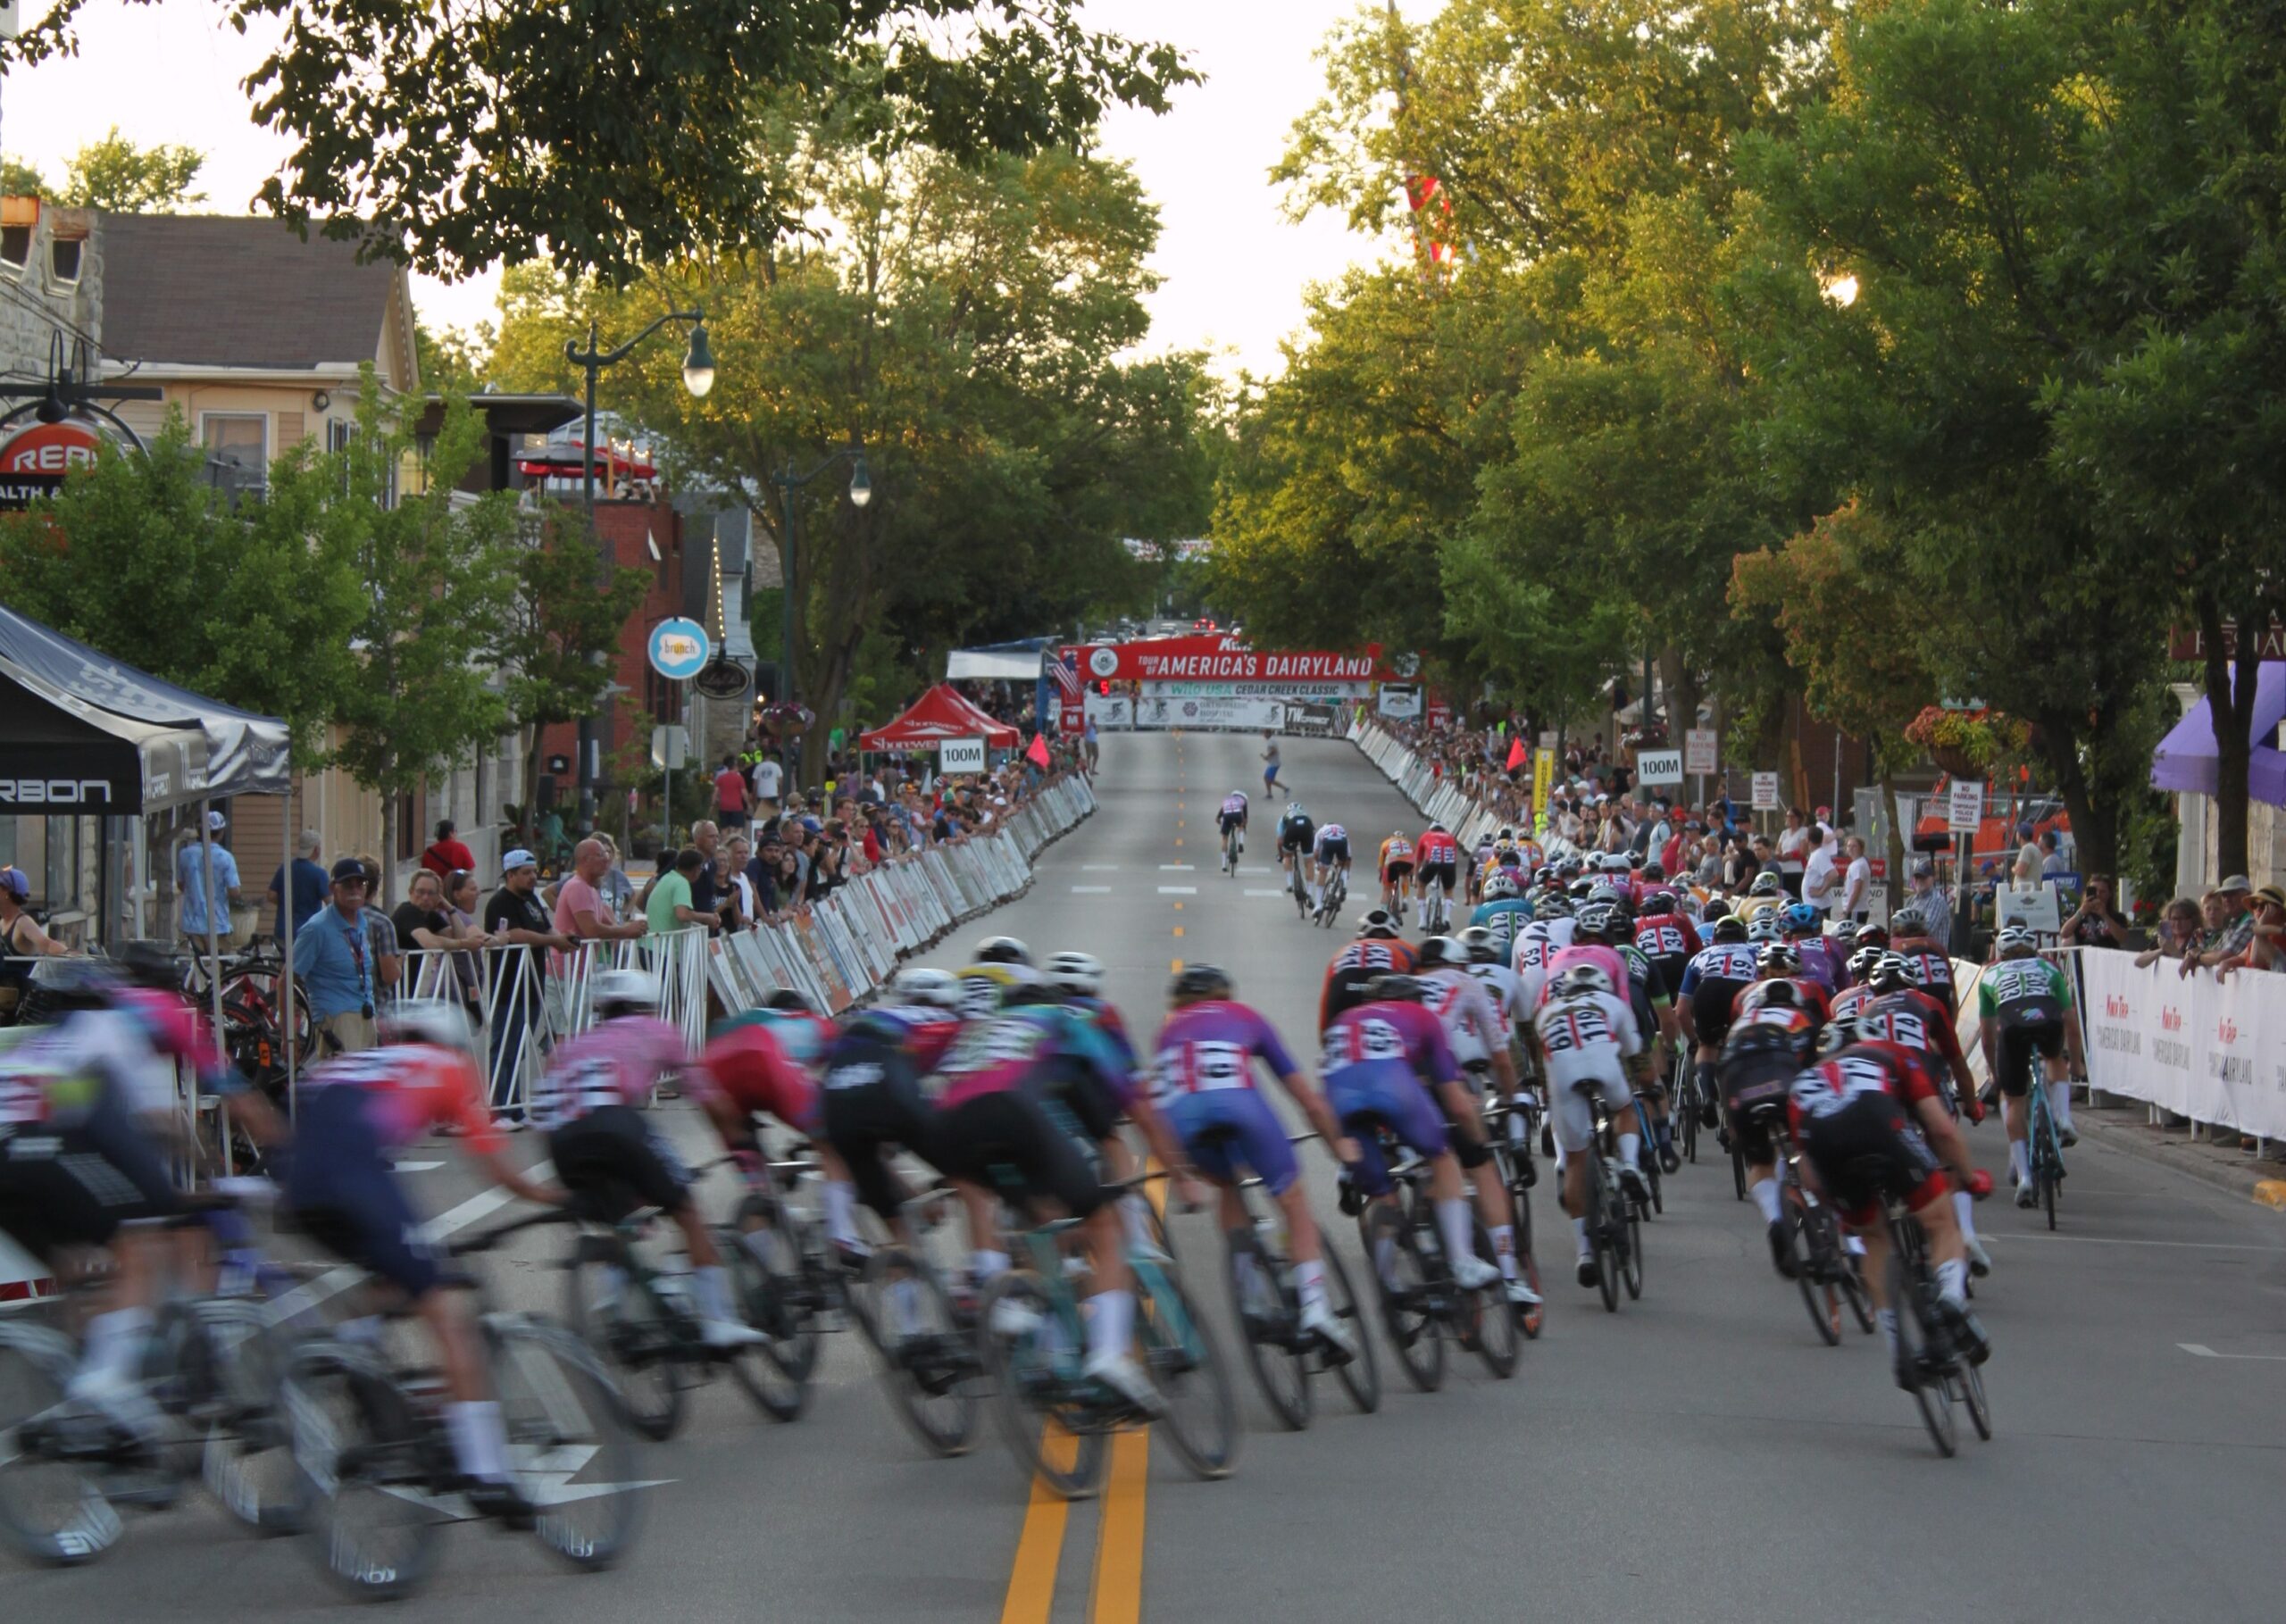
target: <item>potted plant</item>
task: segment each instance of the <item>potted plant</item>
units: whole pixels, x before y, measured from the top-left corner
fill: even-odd
[[[1930,705],[1924,708],[1903,731],[1906,740],[1924,749],[1942,771],[1962,779],[1988,779],[2000,764],[2021,754],[2031,743],[2030,725],[1994,710],[1961,711]]]

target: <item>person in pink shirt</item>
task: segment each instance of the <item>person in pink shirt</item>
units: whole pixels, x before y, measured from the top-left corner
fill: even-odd
[[[646,920],[615,921],[597,887],[610,868],[610,854],[601,841],[591,837],[581,841],[573,853],[573,871],[559,884],[551,923],[558,934],[576,941],[633,939],[646,935],[648,928]]]

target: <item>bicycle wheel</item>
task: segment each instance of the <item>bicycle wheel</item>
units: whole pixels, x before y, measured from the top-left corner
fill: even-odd
[[[1956,1451],[1956,1425],[1944,1378],[1928,1368],[1932,1337],[1930,1323],[1931,1308],[1921,1276],[1907,1271],[1901,1261],[1893,1255],[1889,1265],[1889,1301],[1896,1307],[1899,1342],[1898,1357],[1915,1376],[1913,1394],[1927,1429],[1941,1455],[1950,1458]]]
[[[1357,1350],[1354,1357],[1336,1364],[1322,1352],[1320,1357],[1331,1365],[1352,1403],[1364,1413],[1377,1411],[1381,1395],[1377,1359],[1364,1313],[1356,1295],[1345,1266],[1322,1228],[1320,1233],[1329,1303],[1336,1317],[1347,1323]]]
[[[1980,1440],[1989,1442],[1993,1435],[1990,1412],[1980,1368],[1963,1359],[1956,1362],[1954,1379],[1958,1383],[1960,1396]]]
[[[1614,1237],[1618,1199],[1605,1172],[1600,1151],[1592,1146],[1584,1153],[1590,1157],[1585,1174],[1588,1207],[1587,1226],[1593,1255],[1598,1266],[1598,1290],[1607,1312],[1616,1312],[1620,1290],[1619,1247]]]
[[[1273,1412],[1289,1429],[1302,1430],[1311,1422],[1312,1408],[1306,1340],[1297,1329],[1297,1309],[1282,1282],[1283,1267],[1270,1261],[1251,1223],[1242,1230],[1232,1230],[1227,1237],[1225,1277],[1235,1322],[1240,1332],[1246,1358],[1256,1383]]]
[[[820,1347],[818,1309],[805,1283],[805,1260],[811,1253],[806,1228],[775,1195],[755,1192],[745,1198],[732,1219],[742,1247],[770,1279],[766,1317],[751,1321],[773,1337],[769,1347],[772,1358],[793,1381],[806,1383],[814,1368]]]
[[[572,1566],[594,1571],[613,1566],[631,1542],[640,1515],[635,1488],[639,1475],[637,1446],[630,1437],[607,1376],[591,1351],[565,1330],[514,1316],[489,1316],[485,1326],[492,1374],[506,1437],[508,1462],[521,1491],[538,1511],[533,1530],[543,1545]]]
[[[2035,1171],[2039,1183],[2039,1192],[2048,1229],[2053,1232],[2057,1227],[2056,1203],[2061,1180],[2061,1152],[2055,1120],[2043,1094],[2035,1128]]]
[[[305,1496],[304,1525],[311,1549],[335,1585],[360,1599],[388,1600],[409,1595],[425,1580],[436,1559],[438,1528],[445,1517],[430,1495],[451,1468],[429,1441],[402,1387],[362,1358],[321,1344],[296,1354],[283,1395]]]
[[[1840,1306],[1836,1290],[1828,1281],[1829,1268],[1828,1245],[1831,1237],[1823,1234],[1820,1224],[1831,1222],[1823,1209],[1812,1209],[1802,1203],[1799,1191],[1790,1185],[1783,1187],[1790,1215],[1785,1229],[1790,1264],[1807,1312],[1821,1338],[1829,1345],[1838,1345],[1841,1338]]]
[[[1157,1424],[1196,1477],[1211,1480],[1228,1477],[1234,1462],[1239,1438],[1233,1388],[1211,1333],[1180,1280],[1154,1265],[1146,1265],[1137,1275],[1140,1306],[1135,1331],[1139,1353],[1166,1403]]]
[[[1536,1294],[1545,1295],[1534,1252],[1530,1187],[1522,1182],[1521,1153],[1508,1154],[1506,1187],[1511,1206],[1514,1234],[1519,1271]],[[1537,1339],[1544,1328],[1545,1301],[1515,1315],[1518,1324],[1527,1339]]]
[[[1742,1151],[1734,1140],[1730,1152],[1734,1180],[1734,1198],[1740,1201],[1747,1200],[1747,1187],[1746,1171]]]
[[[1419,1391],[1434,1392],[1442,1383],[1445,1358],[1443,1341],[1424,1304],[1428,1286],[1427,1272],[1410,1227],[1393,1205],[1377,1202],[1365,1214],[1363,1237],[1367,1261],[1373,1274],[1385,1327],[1409,1379]]]
[[[63,1404],[63,1387],[77,1362],[70,1341],[42,1326],[0,1323],[0,1537],[28,1560],[51,1567],[88,1562],[109,1550],[123,1532],[121,1520],[105,1497],[96,1476],[75,1462],[46,1459],[33,1445],[44,1417]]]
[[[1520,1345],[1516,1323],[1501,1283],[1497,1278],[1494,1283],[1457,1296],[1466,1331],[1465,1339],[1497,1378],[1508,1379],[1515,1370]],[[1498,1260],[1489,1229],[1479,1220],[1473,1224],[1476,1252],[1481,1260],[1498,1267]]]
[[[1864,1279],[1858,1257],[1848,1252],[1846,1246],[1840,1261],[1842,1294],[1864,1335],[1871,1335],[1876,1328],[1876,1320],[1868,1288]]]
[[[279,1399],[287,1353],[259,1305],[248,1301],[210,1299],[196,1304],[196,1314],[214,1356],[216,1406],[205,1430],[200,1469],[208,1490],[232,1517],[254,1532],[270,1537],[296,1531],[303,1506],[288,1429]]]
[[[974,1380],[979,1369],[972,1344],[956,1327],[949,1297],[927,1263],[902,1247],[889,1246],[873,1254],[851,1294],[851,1307],[876,1353],[892,1408],[926,1448],[944,1457],[965,1453],[972,1441],[976,1403]]]
[[[1681,1112],[1682,1151],[1685,1161],[1695,1165],[1697,1161],[1697,1146],[1699,1130],[1699,1107],[1695,1079],[1687,1058],[1678,1065],[1679,1076],[1675,1108]]]
[[[773,1342],[739,1350],[726,1362],[735,1382],[755,1404],[775,1420],[789,1421],[797,1418],[806,1403],[807,1385],[789,1373],[777,1353],[773,1327],[785,1320],[779,1282],[733,1228],[725,1226],[717,1231],[717,1249],[724,1261],[733,1296],[744,1323],[772,1335]]]
[[[619,1237],[583,1233],[576,1243],[573,1261],[566,1271],[565,1321],[595,1351],[612,1374],[632,1425],[647,1438],[662,1442],[674,1435],[681,1419],[684,1399],[667,1311],[634,1269],[631,1251]]]
[[[1627,1212],[1623,1234],[1620,1238],[1623,1249],[1623,1277],[1630,1300],[1640,1299],[1643,1285],[1642,1215],[1639,1208],[1631,1207]]]
[[[1076,1332],[1058,1313],[1041,1282],[1027,1270],[1002,1273],[987,1288],[979,1304],[979,1339],[999,1428],[1020,1470],[1066,1500],[1092,1496],[1099,1487],[1105,1455],[1105,1433],[1089,1425],[1072,1398],[1065,1367],[1076,1365],[1076,1349],[1070,1345]]]

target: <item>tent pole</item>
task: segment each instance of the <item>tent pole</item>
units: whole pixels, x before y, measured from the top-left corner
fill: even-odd
[[[225,1029],[221,995],[216,889],[212,835],[212,796],[201,798],[198,820],[203,870],[200,879],[205,918],[211,1002],[215,1041],[219,1045],[224,1041]],[[231,1172],[229,1134],[226,1127],[221,1129],[221,1164],[226,1175]],[[194,1120],[196,1107],[194,1095]]]
[[[297,1038],[295,1019],[293,863],[296,860],[292,762],[289,744],[285,762],[286,786],[281,841],[284,849],[280,870],[281,883],[277,922],[282,953],[278,1016],[281,1044],[285,1051],[289,1123],[297,1118],[298,1095],[296,1081]]]

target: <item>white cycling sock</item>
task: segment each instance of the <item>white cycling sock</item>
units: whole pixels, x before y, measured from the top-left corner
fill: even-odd
[[[1854,1234],[1846,1234],[1843,1237],[1844,1253],[1852,1257],[1863,1258],[1868,1254],[1864,1240],[1858,1236]]]
[[[2047,1087],[2050,1107],[2059,1130],[2066,1129],[2072,1127],[2071,1085],[2068,1080],[2062,1082],[2051,1082]]]
[[[1474,1245],[1469,1205],[1465,1198],[1454,1197],[1435,1202],[1439,1228],[1450,1259],[1456,1260],[1473,1255]]]
[[[972,1275],[974,1284],[980,1287],[988,1284],[1009,1268],[1010,1259],[1006,1253],[992,1250],[980,1249],[973,1252],[972,1257]]]
[[[2008,1146],[2009,1162],[2012,1182],[2021,1185],[2029,1179],[2029,1162],[2027,1143],[2023,1141],[2011,1140]]]
[[[447,1428],[457,1463],[465,1477],[496,1484],[507,1478],[505,1429],[496,1401],[462,1401],[446,1405]]]
[[[1490,1226],[1489,1234],[1503,1279],[1513,1280],[1518,1278],[1517,1264],[1514,1251],[1513,1225]]]
[[[1623,1132],[1618,1137],[1618,1163],[1623,1168],[1634,1169],[1639,1167],[1640,1135],[1633,1132]]]
[[[1586,1259],[1592,1255],[1593,1248],[1589,1234],[1586,1218],[1573,1218],[1571,1221],[1574,1232],[1577,1249],[1577,1257]]]
[[[1322,907],[1323,901],[1323,887],[1314,881],[1309,887],[1310,898],[1313,908]]]
[[[1322,1259],[1296,1264],[1294,1272],[1297,1288],[1302,1307],[1306,1311],[1328,1307],[1328,1295],[1325,1283],[1325,1267]]]
[[[1781,1212],[1781,1203],[1779,1187],[1775,1178],[1765,1178],[1748,1187],[1750,1195],[1765,1224],[1778,1222]]]
[[[1089,1362],[1126,1355],[1130,1346],[1135,1300],[1132,1291],[1111,1290],[1096,1294],[1089,1299],[1086,1339]]]
[[[1955,1190],[1951,1196],[1956,1222],[1966,1240],[1973,1244],[1977,1237],[1973,1218],[1974,1198],[1965,1190]]]
[[[707,1319],[728,1322],[737,1322],[739,1317],[732,1303],[726,1269],[720,1264],[694,1269],[692,1272],[695,1293],[701,1314]]]
[[[113,1310],[93,1317],[88,1323],[85,1351],[80,1368],[82,1373],[132,1377],[138,1363],[154,1317],[150,1309],[136,1306]]]
[[[1956,1259],[1939,1262],[1935,1270],[1940,1299],[1957,1306],[1965,1306],[1968,1270],[1965,1261]]]
[[[1387,1235],[1376,1237],[1373,1249],[1373,1262],[1378,1274],[1385,1287],[1393,1291],[1397,1288],[1396,1268],[1397,1246],[1395,1241]]]
[[[829,1238],[837,1243],[854,1245],[859,1239],[855,1218],[855,1190],[853,1185],[846,1181],[828,1180],[823,1184],[822,1201],[824,1220]]]

